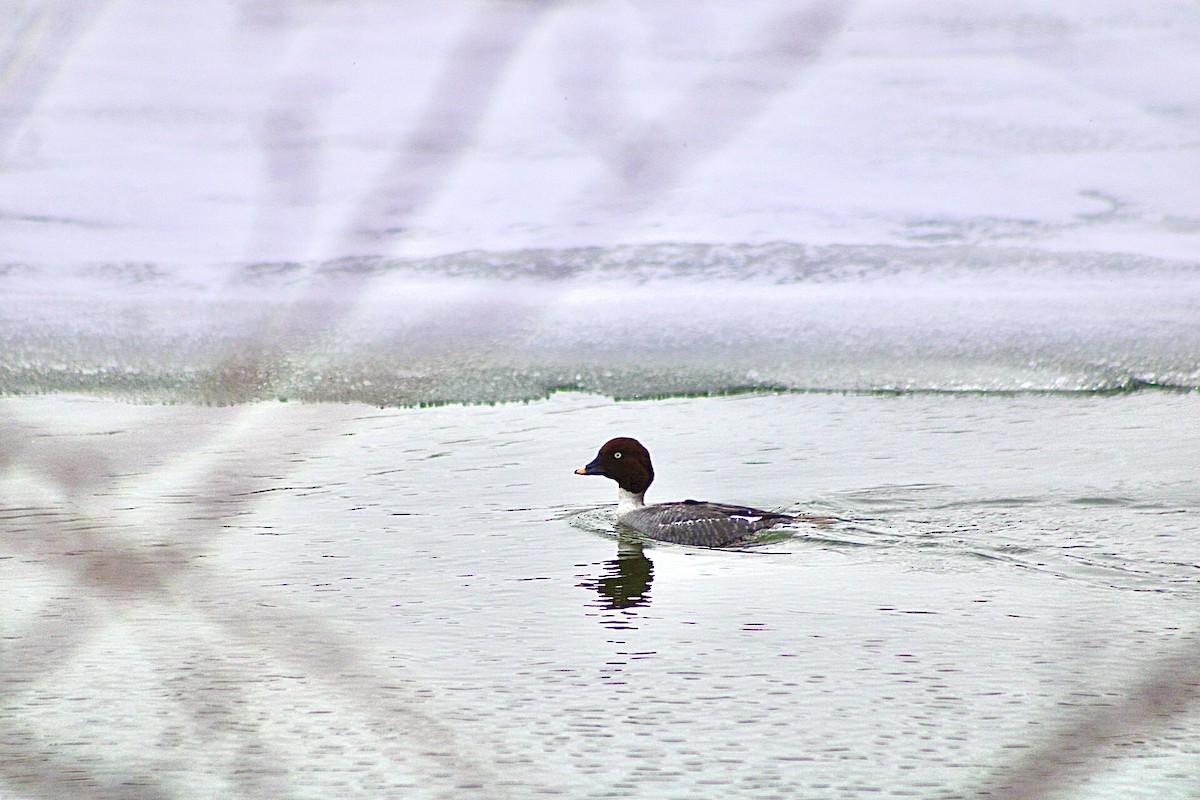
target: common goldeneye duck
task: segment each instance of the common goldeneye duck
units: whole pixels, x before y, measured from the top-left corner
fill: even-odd
[[[592,461],[575,472],[580,475],[599,475],[613,479],[618,485],[618,521],[653,539],[694,546],[720,547],[738,543],[758,532],[786,522],[797,521],[792,516],[740,506],[687,500],[680,502],[646,505],[643,497],[655,477],[649,453],[639,441],[626,437],[618,437],[606,442]]]

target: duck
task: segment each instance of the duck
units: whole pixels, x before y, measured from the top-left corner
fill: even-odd
[[[615,481],[618,487],[617,521],[650,539],[684,545],[706,547],[725,547],[744,543],[761,531],[799,520],[794,516],[742,506],[693,500],[652,504],[646,504],[645,495],[655,477],[649,451],[638,440],[630,437],[617,437],[606,442],[592,461],[574,472],[578,475],[607,477]]]

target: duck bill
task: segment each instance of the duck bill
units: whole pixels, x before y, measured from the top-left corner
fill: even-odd
[[[606,474],[599,464],[599,458],[582,467],[574,471],[576,475],[600,475],[602,476]]]

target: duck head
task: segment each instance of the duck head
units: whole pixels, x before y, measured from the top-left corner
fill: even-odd
[[[600,475],[614,480],[622,490],[638,496],[643,495],[652,482],[654,475],[649,453],[643,445],[635,439],[626,437],[619,437],[610,440],[601,447],[597,455],[591,462],[575,471],[578,475]]]

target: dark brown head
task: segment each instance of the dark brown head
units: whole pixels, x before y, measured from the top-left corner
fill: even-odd
[[[641,443],[634,439],[626,437],[618,437],[610,440],[603,445],[595,458],[585,466],[575,471],[580,475],[600,475],[613,479],[621,489],[639,495],[645,492],[652,482],[654,475],[649,453]]]

